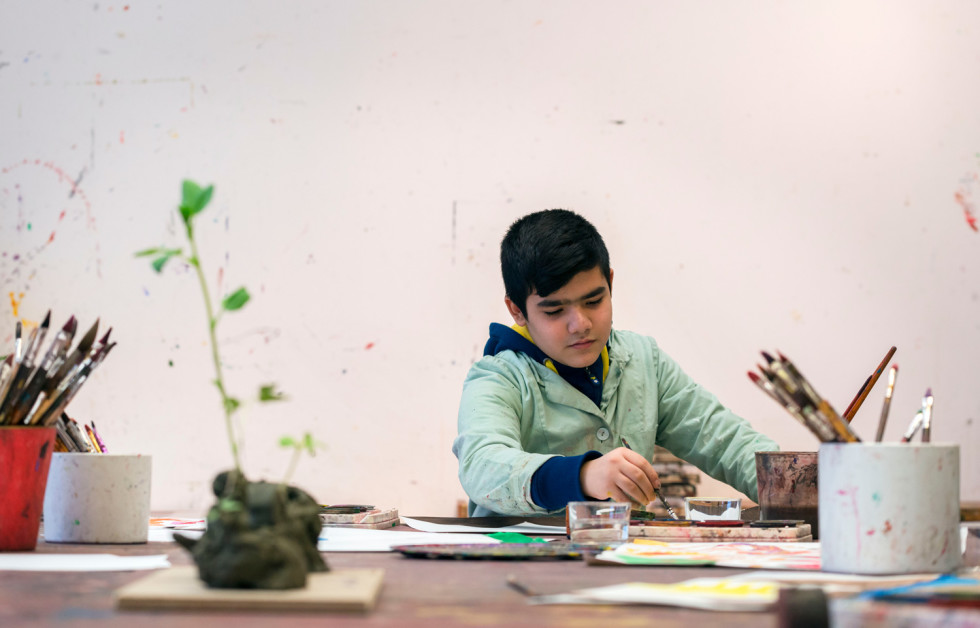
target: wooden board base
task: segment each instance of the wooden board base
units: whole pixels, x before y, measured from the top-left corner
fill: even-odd
[[[366,612],[373,608],[379,595],[384,573],[384,569],[345,569],[323,573],[308,574],[307,586],[303,589],[285,590],[233,589],[210,589],[200,580],[196,566],[180,566],[155,572],[116,591],[116,608],[124,610],[196,610],[319,611]]]
[[[800,524],[794,527],[760,528],[746,526],[729,528],[719,527],[679,526],[629,526],[629,538],[645,538],[662,541],[679,542],[747,541],[752,542],[809,542],[813,541],[809,524]]]

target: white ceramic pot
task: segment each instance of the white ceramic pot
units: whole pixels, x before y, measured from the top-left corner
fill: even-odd
[[[960,477],[959,446],[950,444],[854,443],[824,443],[819,448],[818,476],[821,564],[824,571],[861,574],[941,573],[955,570],[961,563],[959,535]]]
[[[43,521],[44,539],[49,542],[82,543],[147,543],[150,505],[151,456],[84,453],[55,453],[52,459],[44,502]]]

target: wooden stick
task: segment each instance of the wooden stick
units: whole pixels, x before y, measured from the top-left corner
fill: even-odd
[[[889,350],[875,371],[867,381],[851,404],[845,412],[843,417],[849,424],[883,372],[896,351],[896,347],[892,346]]]

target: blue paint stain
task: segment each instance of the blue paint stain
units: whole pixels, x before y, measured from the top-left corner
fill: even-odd
[[[876,492],[872,494],[872,498],[874,502],[879,503],[881,502],[881,498],[878,492]]]

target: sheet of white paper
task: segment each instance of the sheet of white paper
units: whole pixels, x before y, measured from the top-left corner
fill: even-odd
[[[871,584],[885,586],[898,586],[904,583],[915,581],[926,581],[935,579],[939,576],[934,573],[874,576],[824,572],[802,571],[780,571],[758,570],[728,577],[729,580],[738,581],[765,581],[795,584],[825,584],[829,583],[862,584]]]
[[[748,582],[765,581],[794,586],[818,586],[829,595],[853,595],[869,589],[897,587],[935,580],[938,574],[916,574],[877,576],[872,576],[806,571],[780,571],[758,570],[728,577],[731,582]]]
[[[492,544],[500,542],[482,534],[454,534],[360,529],[323,527],[318,544],[319,551],[381,552],[392,551],[392,547],[398,545],[443,544]]]
[[[194,530],[155,528],[151,527],[148,531],[148,542],[174,542],[173,533],[178,532],[183,536],[196,539],[204,535],[204,531]]]
[[[757,581],[747,582],[721,578],[699,578],[672,584],[633,582],[580,590],[565,594],[528,598],[530,604],[648,604],[687,607],[715,611],[766,611],[775,604],[778,594],[778,584],[771,582]]]
[[[496,528],[432,523],[407,517],[400,517],[403,523],[419,531],[428,532],[451,533],[451,532],[476,533],[515,532],[531,535],[545,535],[556,534],[565,535],[566,531],[563,526],[552,526],[536,524],[526,521],[520,524]]]
[[[140,556],[122,556],[110,554],[68,554],[28,553],[0,553],[0,571],[134,571],[166,568],[171,566],[165,554]]]

